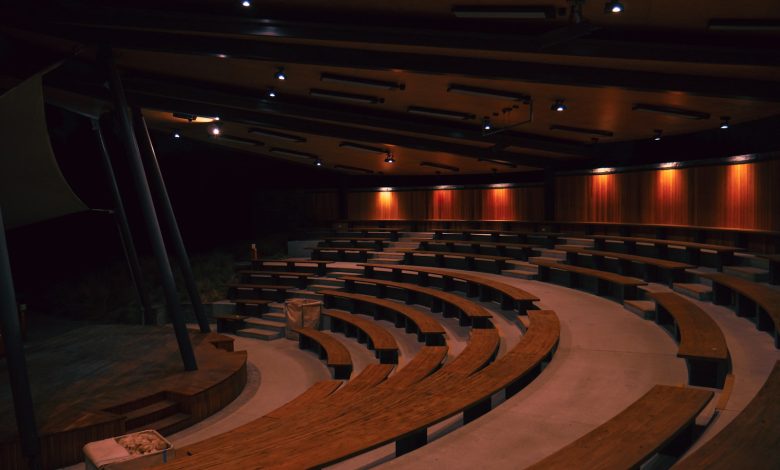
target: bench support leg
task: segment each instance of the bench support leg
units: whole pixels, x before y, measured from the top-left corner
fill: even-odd
[[[396,457],[400,456],[415,450],[427,444],[427,429],[421,429],[423,430],[416,431],[396,441]]]
[[[492,410],[491,398],[489,397],[464,410],[463,415],[463,423],[467,424],[475,420],[481,416],[487,413]]]

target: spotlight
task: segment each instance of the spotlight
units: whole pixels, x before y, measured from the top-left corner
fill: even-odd
[[[624,5],[619,1],[608,1],[605,5],[605,12],[608,13],[618,14],[624,11]]]
[[[267,92],[267,96],[271,98],[275,98],[277,96],[276,92],[273,88],[269,88]]]
[[[275,78],[279,80],[286,80],[286,75],[284,71],[284,67],[279,67],[275,75]]]
[[[251,2],[248,0],[243,0],[241,4],[242,6],[247,8],[251,6]]]
[[[485,131],[490,131],[492,128],[490,121],[488,117],[484,117],[482,121],[482,130]]]
[[[564,104],[563,99],[556,99],[552,106],[551,107],[552,110],[558,112],[562,112],[568,109],[566,105]]]
[[[395,161],[392,152],[388,152],[386,157],[384,160],[385,163],[394,163]]]
[[[663,131],[659,129],[656,129],[655,131],[654,129],[655,135],[653,139],[655,141],[659,141],[661,140]]]
[[[221,131],[220,127],[216,124],[212,124],[209,128],[209,132],[212,136],[217,137],[220,135]]]
[[[179,131],[178,130],[174,130],[172,133],[172,137],[175,139],[177,139],[181,138],[181,135]]]
[[[721,118],[722,123],[721,121],[720,129],[729,129],[730,125],[729,122],[730,118],[728,116],[724,116],[722,117]]]
[[[323,166],[324,163],[322,159],[318,158],[316,158],[314,162],[315,165],[319,167]]]

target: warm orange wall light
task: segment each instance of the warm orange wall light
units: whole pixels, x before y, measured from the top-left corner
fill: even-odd
[[[591,220],[607,222],[613,221],[613,214],[619,216],[619,208],[616,196],[616,174],[599,174],[591,176],[591,200],[587,202],[590,208]]]
[[[443,189],[445,190],[434,190],[432,196],[433,209],[432,213],[434,219],[453,219],[453,190]]]
[[[516,217],[512,209],[511,198],[512,192],[510,188],[491,188],[484,191],[483,214],[483,218],[490,220],[510,220]]]
[[[375,213],[377,219],[394,219],[398,218],[398,201],[396,193],[389,191],[380,191],[376,193],[376,208]]]
[[[749,163],[745,164],[737,164],[726,167],[725,210],[723,225],[727,227],[755,228],[756,224],[756,200],[755,196],[756,178],[755,164]]]
[[[686,187],[684,173],[685,170],[673,169],[662,169],[655,172],[655,186],[651,209],[647,222],[651,223],[674,224],[687,224],[691,222],[687,220]]]

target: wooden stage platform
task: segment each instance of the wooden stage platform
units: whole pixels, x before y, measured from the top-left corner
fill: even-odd
[[[166,435],[187,427],[220,410],[240,394],[246,383],[246,355],[244,351],[234,352],[231,338],[216,333],[206,334],[190,332],[199,370],[194,372],[184,372],[173,330],[166,327],[119,325],[96,325],[81,327],[47,339],[26,344],[26,354],[39,434],[44,468],[55,468],[83,461],[82,448],[85,443],[135,430],[154,428]],[[0,468],[7,470],[25,467],[19,448],[11,393],[6,362],[0,359]]]

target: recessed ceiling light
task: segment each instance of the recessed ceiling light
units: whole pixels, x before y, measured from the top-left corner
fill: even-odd
[[[322,159],[318,158],[316,158],[314,162],[315,165],[319,167],[323,166],[324,163]]]
[[[247,8],[250,7],[251,7],[251,2],[248,0],[243,0],[241,4],[242,6]]]
[[[267,91],[267,96],[271,98],[275,98],[277,95],[276,91],[272,88],[269,88]]]
[[[209,133],[213,136],[217,137],[221,134],[221,130],[219,125],[215,123],[210,126],[209,127]]]
[[[624,5],[619,1],[608,1],[605,5],[605,12],[610,13],[615,13],[613,14],[622,13],[624,10]]]
[[[286,75],[284,71],[284,67],[278,67],[275,77],[278,80],[286,80]]]
[[[387,152],[387,155],[384,161],[386,162],[384,163],[394,163],[395,161],[392,152]]]
[[[562,112],[568,109],[567,105],[564,104],[564,100],[562,99],[556,99],[552,105],[551,106],[551,110],[558,112]]]
[[[179,131],[178,130],[174,130],[172,133],[172,137],[175,139],[177,139],[181,138],[181,135]]]
[[[721,118],[721,122],[720,129],[728,129],[730,126],[729,122],[730,118],[728,116],[724,116],[722,117]]]
[[[492,128],[490,120],[488,117],[484,117],[482,123],[482,130],[485,131],[490,131]]]
[[[654,141],[660,141],[662,138],[663,131],[661,129],[657,129],[653,131],[655,132],[655,134],[653,138]]]

